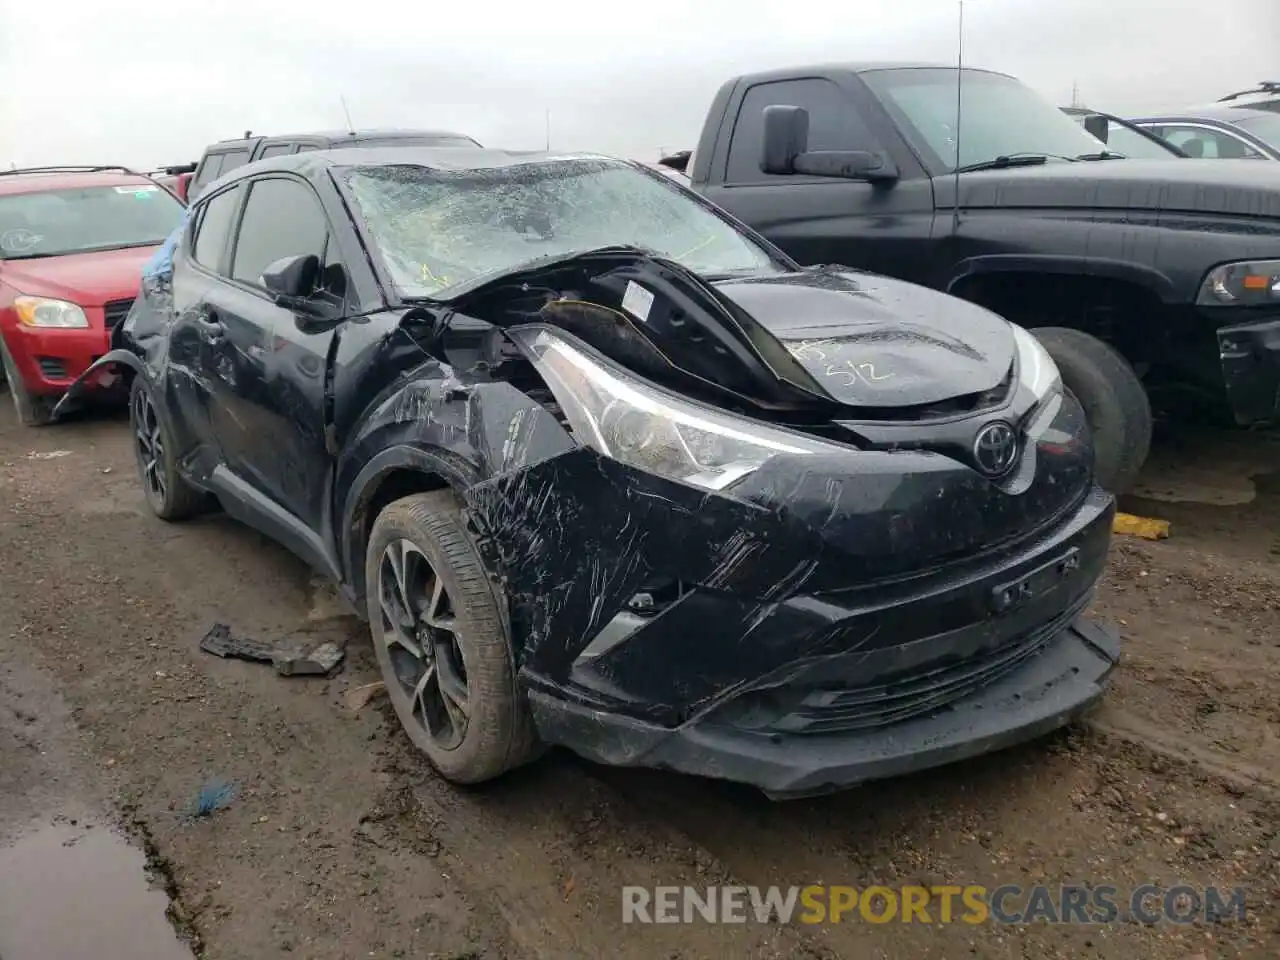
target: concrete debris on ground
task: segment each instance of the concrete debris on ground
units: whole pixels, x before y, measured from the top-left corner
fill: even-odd
[[[215,623],[198,644],[202,650],[222,658],[233,658],[252,662],[271,663],[281,676],[322,676],[331,674],[344,659],[344,650],[339,644],[330,641],[308,646],[300,642],[272,643],[248,637],[235,636],[227,624]]]

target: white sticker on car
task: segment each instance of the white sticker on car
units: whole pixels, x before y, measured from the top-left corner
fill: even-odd
[[[633,281],[628,281],[627,285],[621,304],[622,309],[641,321],[646,322],[655,299],[655,294]]]
[[[150,195],[160,189],[157,185],[151,184],[117,186],[114,188],[117,193],[124,194],[132,194],[136,197],[150,199]]]

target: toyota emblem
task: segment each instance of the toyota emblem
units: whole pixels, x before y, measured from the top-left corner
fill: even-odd
[[[1002,421],[996,421],[986,425],[978,432],[973,445],[973,454],[975,463],[981,473],[990,478],[994,478],[1004,475],[1014,466],[1018,456],[1018,446],[1016,433],[1010,425]]]

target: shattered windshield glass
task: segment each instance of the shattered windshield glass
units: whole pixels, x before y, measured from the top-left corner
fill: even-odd
[[[568,254],[611,245],[630,245],[673,259],[699,274],[714,276],[782,271],[766,252],[719,217],[665,182],[623,163],[601,159],[539,160],[509,166],[457,171],[410,165],[353,167],[344,174],[381,259],[404,298],[429,298],[474,278],[510,269],[537,258]]]

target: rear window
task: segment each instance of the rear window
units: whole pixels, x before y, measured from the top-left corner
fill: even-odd
[[[1252,134],[1265,142],[1273,148],[1280,149],[1280,113],[1274,114],[1260,114],[1235,120],[1236,125]]]
[[[179,225],[186,209],[172,194],[151,181],[133,184],[43,191],[0,197],[0,259],[26,259],[159,244]]]
[[[224,174],[236,168],[249,162],[250,154],[250,150],[244,149],[224,153],[219,173]]]

